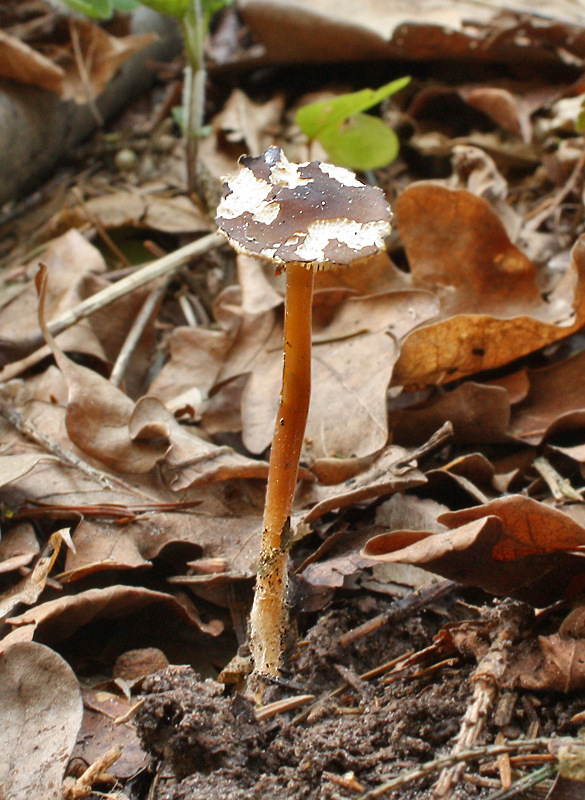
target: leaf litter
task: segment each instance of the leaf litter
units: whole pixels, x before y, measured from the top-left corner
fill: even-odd
[[[20,726],[49,715],[53,726],[7,738],[3,750],[17,767],[0,775],[4,795],[59,796],[66,768],[65,796],[85,796],[120,779],[128,796],[330,798],[372,796],[392,774],[404,800],[426,797],[486,797],[530,774],[530,764],[559,759],[550,739],[565,735],[576,753],[579,694],[585,684],[581,595],[585,578],[584,451],[582,390],[584,248],[582,213],[584,145],[574,125],[582,102],[582,10],[569,1],[541,8],[460,2],[440,14],[362,4],[349,21],[326,0],[310,4],[248,0],[222,16],[209,46],[214,115],[200,155],[213,179],[232,171],[240,153],[258,154],[277,141],[298,161],[325,157],[318,144],[305,141],[292,120],[299,106],[369,86],[368,66],[359,66],[351,84],[341,66],[310,75],[300,69],[297,91],[281,80],[290,66],[267,72],[263,88],[234,71],[236,65],[314,62],[312,25],[319,24],[329,62],[364,53],[414,77],[406,90],[382,104],[379,115],[398,132],[402,147],[398,162],[369,176],[385,189],[396,214],[389,250],[357,274],[316,276],[313,336],[313,393],[294,512],[291,602],[299,627],[288,643],[290,671],[270,695],[279,705],[273,719],[217,679],[239,683],[237,645],[243,643],[259,544],[264,487],[281,369],[283,283],[263,265],[211,243],[165,267],[166,290],[144,325],[120,381],[108,379],[151,287],[115,244],[138,243],[143,261],[151,236],[160,256],[211,230],[207,216],[182,194],[181,139],[169,125],[143,150],[144,111],[122,120],[116,134],[143,155],[136,172],[117,173],[103,137],[87,145],[86,160],[106,167],[80,177],[75,194],[34,236],[42,254],[7,258],[0,303],[2,354],[0,488],[4,519],[0,553],[3,692],[0,717]],[[27,63],[42,85],[75,94],[60,72],[34,56]],[[130,275],[137,279],[97,312],[76,314],[97,292],[107,292]],[[100,87],[119,49],[106,43],[92,91]],[[501,739],[533,752],[489,758],[488,746]],[[443,64],[441,82],[406,58],[428,60],[431,54]],[[436,756],[447,751],[454,762],[439,777]],[[135,658],[142,666],[131,679],[118,665]],[[479,63],[507,63],[506,80]],[[463,758],[467,747],[483,758],[480,770]],[[461,83],[458,59],[471,57],[472,68]],[[72,546],[59,550],[59,531],[71,529]],[[26,737],[37,744],[34,757],[23,756]],[[15,680],[28,687],[25,704],[14,689]],[[50,323],[70,315],[67,331]],[[517,60],[533,66],[529,81]],[[258,43],[241,50],[250,32]],[[234,37],[242,18],[248,33]]]

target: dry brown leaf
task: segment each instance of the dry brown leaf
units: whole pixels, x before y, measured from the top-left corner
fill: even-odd
[[[415,388],[429,384],[451,381],[472,373],[497,367],[569,335],[582,326],[585,319],[585,238],[579,239],[573,249],[571,270],[546,301],[542,299],[536,282],[534,264],[510,242],[502,224],[487,202],[463,190],[452,191],[430,183],[420,183],[409,187],[401,196],[396,207],[397,223],[408,254],[414,285],[435,290],[441,299],[440,319],[419,327],[405,338],[393,375],[393,383]]]
[[[168,344],[169,352],[169,359],[149,387],[148,394],[157,398],[173,411],[198,400],[194,408],[195,416],[199,417],[220,372],[231,342],[228,332],[199,328],[176,327],[170,335]],[[195,389],[198,394],[198,399],[193,393]]]
[[[111,36],[106,30],[86,19],[76,18],[69,23],[72,39],[77,39],[82,64],[81,69],[76,54],[76,50],[72,44],[69,50],[61,49],[57,51],[58,60],[65,73],[60,94],[63,99],[69,99],[81,104],[87,103],[90,98],[95,98],[102,92],[124,62],[133,55],[157,39],[157,35],[153,33],[138,34],[122,37]]]
[[[410,566],[394,564],[376,564],[372,566],[371,560],[361,554],[360,550],[368,539],[378,531],[390,527],[401,527],[406,523],[435,527],[439,530],[444,530],[444,526],[436,523],[437,516],[447,508],[431,500],[422,500],[415,496],[399,492],[377,507],[374,525],[358,531],[352,526],[331,535],[317,552],[305,561],[302,568],[302,577],[313,585],[335,587],[343,586],[346,577],[352,576],[366,568],[370,569],[372,573],[371,577],[363,575],[359,584],[364,586],[368,585],[376,591],[389,591],[393,594],[397,589],[397,584],[401,584],[403,588],[408,579],[411,583],[411,590],[429,582],[428,574],[412,566],[408,575],[406,571]]]
[[[377,536],[367,543],[363,554],[381,561],[412,563],[459,582],[479,587],[493,594],[509,596],[541,607],[581,590],[585,584],[585,529],[561,511],[520,495],[511,495],[477,507],[442,514],[437,520],[453,529],[438,535],[428,531],[395,531]]]
[[[304,485],[297,495],[295,503],[296,507],[313,507],[303,515],[303,522],[310,523],[329,511],[355,505],[380,496],[387,495],[426,483],[426,479],[422,472],[415,468],[416,456],[403,448],[391,444],[374,458],[368,467],[356,475],[337,485],[328,485],[313,484],[308,486]]]
[[[119,717],[125,717],[130,711],[134,703],[126,699],[102,690],[84,690],[82,693],[84,709],[80,731],[71,758],[80,759],[86,764],[92,764],[112,747],[117,746],[121,748],[123,755],[106,771],[120,780],[132,777],[147,766],[148,756],[142,748],[131,719],[123,724],[116,724],[115,720]]]
[[[390,425],[393,441],[404,446],[416,446],[425,441],[447,418],[453,424],[454,441],[478,443],[501,442],[509,440],[508,429],[510,418],[510,402],[508,392],[503,387],[467,381],[453,390],[417,407],[390,412]]]
[[[65,423],[70,440],[85,453],[121,472],[146,473],[163,457],[169,448],[169,434],[166,420],[170,416],[165,407],[153,398],[141,398],[136,405],[122,392],[100,375],[85,367],[76,364],[68,358],[48,331],[44,316],[44,298],[47,281],[47,268],[42,266],[37,281],[39,292],[39,322],[46,340],[67,383],[69,393],[65,417]],[[158,419],[153,412],[153,406],[157,407]],[[144,410],[145,406],[149,409],[145,419]]]
[[[515,648],[514,656],[508,665],[502,680],[502,685],[514,689],[520,687],[529,691],[579,692],[585,688],[585,639],[568,637],[556,633],[549,636],[534,637]]]
[[[82,207],[78,206],[60,214],[59,221],[61,225],[81,227],[97,219],[106,229],[128,226],[157,230],[169,233],[198,233],[210,231],[211,225],[209,217],[186,196],[166,196],[160,194],[160,186],[150,186],[146,183],[139,191],[119,191],[86,200]]]
[[[110,284],[100,275],[106,271],[105,261],[98,249],[92,245],[76,230],[70,230],[65,234],[51,241],[43,252],[43,262],[49,266],[50,279],[46,297],[47,318],[52,319],[71,309],[90,296]],[[136,315],[144,300],[146,289],[139,289],[105,308],[80,321],[57,337],[58,342],[64,350],[91,354],[105,361],[114,361]],[[39,333],[37,316],[38,296],[32,280],[23,292],[2,309],[0,317],[0,354],[4,353],[7,360],[13,360],[10,342],[17,342]],[[38,268],[38,256],[27,265],[27,273],[34,274]],[[7,345],[3,345],[2,339],[8,340]]]
[[[15,482],[28,473],[40,462],[45,463],[51,462],[56,463],[58,459],[48,454],[38,453],[20,453],[22,454],[6,455],[0,456],[0,486]]]
[[[59,577],[62,582],[74,581],[97,571],[130,569],[150,566],[153,559],[164,556],[164,549],[170,545],[181,545],[181,559],[177,563],[177,569],[184,571],[186,560],[221,558],[226,571],[245,577],[252,577],[259,550],[261,527],[260,511],[257,516],[246,516],[244,508],[240,508],[240,515],[215,516],[211,514],[175,513],[160,513],[142,517],[122,526],[111,523],[86,520],[80,523],[73,536],[76,552],[69,552],[65,566],[65,573]]]
[[[15,629],[0,641],[0,647],[3,651],[15,641],[31,641],[39,630],[44,640],[51,643],[61,641],[70,637],[81,627],[95,620],[115,618],[143,611],[153,604],[161,603],[171,612],[177,615],[183,624],[187,624],[211,636],[217,636],[223,631],[223,623],[216,619],[206,623],[202,621],[196,608],[184,598],[179,600],[173,595],[140,587],[115,585],[100,589],[90,589],[71,596],[66,596],[40,604],[20,615],[7,620]]]
[[[64,77],[64,71],[47,58],[15,37],[0,30],[0,74],[3,78],[28,84],[59,93],[62,89],[62,85]]]
[[[510,427],[510,433],[531,444],[538,444],[557,433],[582,427],[585,419],[585,352],[581,352],[567,359],[544,368],[528,371],[529,391],[526,400],[514,411]]]
[[[31,524],[25,522],[23,523],[18,523],[6,531],[3,531],[0,543],[0,574],[8,573],[28,565],[39,552],[40,548],[33,528]]]
[[[80,689],[74,673],[62,657],[42,644],[25,642],[15,644],[5,650],[0,661],[0,783],[0,796],[7,798],[29,798],[33,800],[61,800],[63,776],[81,724],[83,710]]]
[[[59,553],[62,541],[72,544],[68,530],[58,531],[52,534],[41,556],[31,571],[20,581],[4,591],[0,596],[0,621],[9,614],[20,604],[33,605],[43,592],[49,574]]]
[[[429,292],[391,292],[363,297],[352,297],[339,304],[340,289],[320,291],[315,297],[312,360],[312,394],[305,437],[304,458],[362,456],[379,450],[387,441],[386,393],[394,362],[398,354],[396,340],[436,312],[435,300]],[[280,316],[273,310],[256,317],[244,315],[240,329],[219,380],[247,372],[251,373],[242,398],[243,438],[247,448],[254,453],[262,453],[271,442],[279,397],[282,367],[282,324]]]
[[[358,5],[351,3],[340,4],[334,0],[240,0],[239,4],[244,20],[265,49],[265,59],[270,63],[370,61],[377,58],[438,59],[444,58],[488,61],[559,62],[563,60],[562,47],[582,55],[580,43],[575,41],[572,23],[582,27],[585,19],[581,6],[568,0],[557,0],[553,6],[543,1],[517,0],[513,3],[505,0],[454,0],[448,3],[439,3],[427,0],[414,4],[408,1],[388,3],[383,0],[366,0]],[[315,30],[319,30],[319,46],[315,47]],[[531,25],[530,14],[538,13]],[[503,9],[511,9],[514,13],[500,13]],[[259,59],[254,51],[254,62]]]

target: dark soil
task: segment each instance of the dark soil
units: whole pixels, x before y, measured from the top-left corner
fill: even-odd
[[[148,678],[143,688],[147,698],[135,717],[144,747],[154,756],[157,774],[156,800],[245,800],[257,798],[276,800],[337,800],[357,797],[393,776],[450,753],[473,692],[471,677],[478,662],[455,652],[441,654],[436,649],[388,682],[388,672],[369,680],[360,680],[360,675],[406,653],[427,648],[447,621],[471,616],[480,631],[496,631],[503,610],[511,607],[532,625],[533,611],[516,603],[502,603],[473,609],[454,595],[398,623],[391,622],[344,648],[340,643],[341,635],[389,608],[390,603],[365,596],[343,599],[310,629],[290,666],[289,685],[273,686],[264,702],[310,692],[317,697],[310,705],[258,722],[251,701],[214,680],[201,681],[189,667],[171,667]],[[493,743],[498,731],[509,737],[576,733],[569,720],[578,709],[561,696],[537,697],[507,692],[508,709],[505,714],[493,707],[477,745]],[[451,798],[488,798],[501,786],[495,760],[469,764]],[[406,786],[383,797],[416,800],[432,797],[438,771],[426,779],[410,780]],[[516,797],[532,798],[545,795],[521,794]]]

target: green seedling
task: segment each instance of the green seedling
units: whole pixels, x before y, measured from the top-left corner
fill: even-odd
[[[335,163],[350,169],[363,171],[379,168],[390,163],[396,158],[399,148],[398,136],[379,118],[362,113],[376,105],[389,96],[403,89],[411,81],[409,76],[391,82],[376,90],[368,89],[342,95],[336,98],[307,105],[300,109],[296,115],[296,122],[310,140],[318,140],[326,150],[331,160]]]
[[[157,12],[171,16],[178,20],[184,38],[188,64],[185,73],[182,120],[182,127],[185,137],[186,145],[188,188],[190,193],[197,196],[201,195],[197,172],[197,157],[199,140],[203,133],[206,76],[204,47],[211,17],[218,10],[230,4],[234,0],[140,0],[141,4]],[[73,9],[98,19],[108,19],[115,10],[128,11],[139,5],[138,0],[62,0]]]

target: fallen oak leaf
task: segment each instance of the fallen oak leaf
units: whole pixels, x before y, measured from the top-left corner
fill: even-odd
[[[511,597],[541,607],[577,592],[585,586],[585,529],[562,512],[526,497],[517,495],[500,499],[478,507],[440,515],[437,521],[453,528],[443,533],[404,530],[381,534],[369,540],[362,555],[384,562],[413,564],[463,584],[476,586],[494,595]]]
[[[427,480],[425,476],[416,466],[417,460],[443,444],[452,437],[452,426],[448,421],[422,445],[415,450],[410,451],[395,445],[391,445],[385,448],[358,474],[351,474],[343,483],[336,485],[322,485],[315,483],[299,491],[295,499],[295,507],[304,507],[314,502],[313,507],[302,516],[302,523],[309,524],[327,512],[337,509],[344,508],[425,484]],[[357,463],[364,464],[361,458]]]
[[[61,543],[64,541],[74,550],[68,528],[52,533],[42,554],[29,574],[19,582],[0,594],[0,620],[7,616],[19,604],[33,605],[44,590],[48,576],[60,552]]]
[[[62,657],[44,645],[32,642],[20,642],[6,648],[0,661],[0,751],[2,755],[0,762],[0,796],[4,798],[29,798],[33,800],[61,800],[63,776],[81,724],[83,710],[80,687],[72,669]]]
[[[526,256],[511,243],[500,220],[487,202],[464,190],[450,190],[434,184],[420,183],[407,188],[399,199],[396,208],[397,223],[409,258],[413,285],[423,288],[433,288],[440,298],[441,310],[439,318],[420,326],[404,337],[392,379],[393,384],[413,388],[452,381],[475,372],[493,369],[567,336],[582,327],[585,317],[585,236],[579,239],[573,249],[570,269],[546,301],[542,299],[536,282],[534,266]]]
[[[153,398],[142,398],[135,404],[130,398],[92,370],[74,363],[63,352],[49,331],[44,317],[44,302],[48,272],[47,266],[41,265],[35,279],[39,296],[39,323],[44,336],[67,383],[69,393],[65,418],[66,429],[71,441],[85,453],[119,471],[141,473],[148,472],[166,453],[170,445],[168,428],[165,422],[169,412]],[[141,405],[146,404],[151,408],[157,402],[163,421],[152,421],[152,414],[144,424],[140,424]]]
[[[31,641],[38,631],[42,631],[43,641],[58,642],[70,637],[80,628],[97,619],[106,619],[120,617],[141,611],[156,603],[162,603],[168,610],[177,614],[183,623],[211,636],[218,636],[223,630],[223,623],[217,619],[213,619],[206,623],[202,621],[195,606],[184,597],[179,600],[174,595],[141,587],[118,585],[114,585],[101,589],[90,589],[74,595],[61,597],[38,605],[18,616],[5,620],[15,628],[0,641],[0,651],[4,651],[8,646],[17,641]]]

